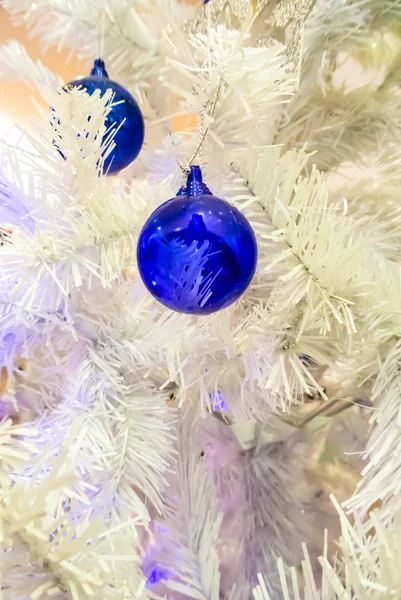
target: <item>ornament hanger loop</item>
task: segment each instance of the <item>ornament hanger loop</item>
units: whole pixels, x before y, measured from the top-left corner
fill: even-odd
[[[293,60],[295,64],[300,62],[301,45],[302,41],[301,32],[303,24],[316,2],[316,0],[280,0],[273,12],[270,18],[270,24],[283,26],[294,20],[295,24],[293,36],[287,46],[287,55],[289,60]],[[206,115],[211,118],[214,114],[217,106],[223,85],[227,86],[224,77],[227,66],[227,62],[221,71],[219,80],[212,99],[208,99],[201,109],[200,114],[198,133],[198,142],[192,155],[186,164],[180,166],[185,179],[190,172],[190,168],[199,154],[200,158],[199,163],[202,164],[202,156],[201,156],[203,145],[208,133],[210,125],[204,127],[204,120]],[[268,0],[258,0],[254,9],[254,13],[247,25],[247,31],[258,17],[266,6]],[[204,2],[208,21],[210,21],[210,6],[209,1]],[[244,61],[244,51],[241,47],[242,59]],[[206,110],[210,104],[210,111]]]
[[[208,99],[202,108],[200,114],[199,131],[198,142],[194,151],[191,157],[185,165],[181,166],[184,176],[186,176],[190,173],[190,169],[199,153],[202,151],[203,144],[209,131],[209,126],[204,127],[204,120],[206,115],[211,118],[214,115],[221,92],[223,86],[226,83],[224,77],[225,71],[228,65],[224,65],[216,88],[215,89],[212,101]],[[210,109],[208,112],[207,110],[210,103]]]

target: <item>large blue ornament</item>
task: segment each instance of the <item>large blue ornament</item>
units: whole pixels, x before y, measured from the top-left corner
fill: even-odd
[[[115,148],[105,159],[103,172],[109,176],[117,173],[126,167],[136,158],[140,151],[144,140],[144,121],[140,108],[132,95],[119,84],[109,79],[104,62],[100,59],[96,59],[89,77],[84,78],[70,82],[66,87],[83,87],[90,96],[98,90],[101,96],[110,88],[114,94],[112,104],[118,103],[112,107],[106,119],[105,124],[108,131],[106,135],[110,135],[110,129],[112,125],[117,131],[114,138]]]
[[[200,168],[192,165],[186,186],[180,189],[176,197],[167,201],[154,211],[142,229],[137,246],[137,260],[140,274],[146,287],[157,300],[174,311],[192,314],[209,314],[229,306],[241,296],[251,282],[257,264],[257,244],[252,228],[243,214],[227,202],[214,196],[203,182]]]

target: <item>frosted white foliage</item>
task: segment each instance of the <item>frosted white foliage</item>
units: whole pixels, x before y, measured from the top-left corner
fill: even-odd
[[[214,489],[211,481],[196,453],[187,450],[194,444],[190,440],[191,432],[187,425],[179,433],[177,450],[179,454],[177,467],[178,475],[177,481],[171,481],[165,499],[164,514],[159,523],[163,526],[164,543],[161,550],[151,551],[148,560],[155,560],[171,572],[171,577],[166,583],[166,590],[200,600],[217,600],[220,596],[220,578],[218,549],[219,541],[219,532],[223,516],[219,514],[215,505]],[[171,562],[171,556],[175,557],[174,563]],[[145,562],[145,570],[150,566]]]
[[[40,62],[34,63],[27,54],[25,48],[16,41],[10,41],[8,44],[0,47],[0,78],[11,80],[16,79],[26,82],[31,87],[40,91],[44,99],[50,103],[54,100],[55,93],[61,86],[61,81],[54,73],[45,67]]]
[[[396,24],[400,14],[399,2],[391,0],[387,2],[364,0],[353,2],[333,2],[329,0],[318,0],[306,24],[305,33],[305,57],[300,87],[276,141],[293,147],[294,142],[300,147],[307,143],[310,150],[317,150],[316,164],[324,170],[331,169],[346,161],[355,163],[367,153],[375,155],[392,144],[398,128],[400,99],[399,89],[395,82],[398,65],[398,41]]]
[[[333,3],[329,0],[317,0],[316,4],[306,24],[305,34],[306,57],[315,62],[316,66],[318,61],[324,59],[324,53],[336,47],[344,48],[344,41],[349,44],[353,43],[352,40],[357,35],[362,35],[367,33],[368,29],[368,22],[371,12],[369,9],[370,0],[365,0],[354,2]]]
[[[401,13],[401,8],[399,2],[392,0],[353,0],[345,2],[334,2],[330,0],[318,0],[306,23],[305,34],[305,57],[308,63],[307,69],[313,67],[316,71],[320,69],[327,55],[332,52],[354,47],[370,34],[370,27],[383,24],[399,17]]]
[[[186,65],[172,59],[168,61],[182,71],[193,83],[192,94],[186,98],[190,108],[198,112],[209,100],[222,77],[225,84],[217,110],[217,114],[225,112],[227,105],[231,105],[234,99],[238,100],[243,106],[245,113],[256,118],[255,111],[266,119],[265,111],[266,105],[272,103],[272,98],[282,99],[294,90],[295,79],[284,59],[282,46],[278,43],[269,48],[261,48],[247,47],[248,36],[220,25],[209,30],[207,34],[197,34],[190,37],[189,43],[192,48],[192,58],[194,65]]]
[[[273,596],[268,593],[269,579],[259,574],[259,584],[253,591],[254,600],[286,600],[293,597],[304,600],[385,600],[399,596],[401,583],[399,569],[401,546],[401,530],[400,513],[395,513],[392,531],[387,531],[378,511],[373,511],[367,524],[358,519],[352,525],[333,497],[334,502],[339,514],[341,525],[341,536],[339,542],[342,560],[337,557],[331,559],[328,554],[326,541],[324,547],[324,552],[320,559],[321,571],[315,578],[306,546],[303,547],[302,576],[293,568],[287,574],[281,559],[276,563],[282,586],[282,593]]]
[[[355,236],[355,223],[345,214],[343,202],[329,204],[327,187],[320,173],[314,168],[309,175],[303,175],[309,156],[304,151],[287,153],[280,156],[280,148],[274,147],[250,155],[255,159],[249,161],[250,153],[242,172],[249,183],[237,178],[228,188],[231,199],[244,209],[258,236],[259,246],[258,270],[249,295],[256,300],[268,297],[268,309],[258,317],[268,332],[269,343],[264,348],[270,348],[275,360],[267,368],[266,386],[272,390],[276,402],[284,410],[294,399],[317,385],[310,372],[299,357],[306,354],[319,362],[328,358],[332,352],[327,335],[335,335],[339,344],[344,336],[356,334],[354,305],[358,296],[366,289],[364,274],[358,281],[357,274],[361,267],[362,239]]]
[[[274,574],[277,556],[284,556],[286,561],[292,564],[298,560],[301,539],[309,538],[308,527],[294,515],[302,516],[303,502],[297,492],[299,484],[297,473],[300,465],[302,448],[296,436],[287,443],[279,442],[265,445],[249,441],[243,445],[253,450],[245,453],[237,438],[252,439],[252,434],[245,438],[246,426],[236,427],[237,435],[221,421],[209,416],[201,420],[194,432],[198,454],[212,475],[215,487],[218,506],[224,514],[221,529],[222,544],[219,550],[221,561],[222,583],[221,590],[225,596],[235,583],[239,597],[248,599],[251,588],[255,584],[257,570],[272,574],[269,586],[277,591],[281,588],[279,580]],[[224,542],[227,538],[235,537],[236,541],[235,548]],[[262,437],[261,428],[256,425],[256,440]]]
[[[145,217],[140,214],[141,205],[146,212],[146,205],[142,202],[147,185],[141,182],[134,182],[126,187],[98,175],[105,157],[113,148],[115,131],[105,132],[104,118],[110,109],[111,94],[106,93],[99,102],[99,95],[89,96],[79,89],[74,89],[56,96],[51,120],[40,138],[30,140],[37,155],[23,156],[20,176],[8,174],[22,194],[31,196],[31,211],[36,209],[32,204],[32,194],[36,195],[36,204],[43,216],[36,219],[35,235],[19,236],[2,252],[2,286],[13,299],[23,303],[24,308],[57,309],[63,301],[67,307],[72,300],[70,293],[82,286],[83,282],[90,288],[93,280],[99,279],[105,288],[115,279],[119,279],[125,262],[133,255],[135,246],[134,234]],[[4,151],[7,165],[12,151],[6,147]],[[24,177],[32,168],[36,173],[35,179]],[[102,218],[106,212],[109,219]]]
[[[98,286],[109,291],[121,278],[122,270],[134,254],[140,224],[154,205],[174,194],[162,186],[154,188],[143,182],[132,182],[128,187],[98,176],[98,165],[103,147],[91,125],[92,121],[101,127],[103,111],[108,107],[106,98],[104,108],[77,89],[61,97],[55,112],[55,124],[62,153],[71,157],[64,161],[53,146],[53,128],[51,124],[42,141],[32,141],[39,158],[29,157],[24,170],[34,167],[38,175],[30,192],[36,195],[42,211],[46,209],[46,215],[38,221],[35,236],[21,236],[4,248],[0,258],[3,264],[2,277],[5,293],[19,306],[37,313],[43,318],[49,312],[54,313],[61,307],[67,317],[76,311],[78,299],[87,299]],[[147,313],[150,305],[122,305],[126,327],[141,343],[141,352],[135,356],[141,368],[156,368],[155,360],[162,374],[160,384],[173,381],[180,387],[180,401],[196,396],[210,406],[210,394],[219,390],[230,395],[234,410],[240,415],[249,415],[249,393],[253,399],[253,412],[263,412],[267,405],[287,407],[299,393],[306,392],[316,384],[299,358],[299,353],[307,353],[318,359],[326,354],[318,347],[319,329],[328,332],[331,313],[323,312],[323,325],[319,320],[305,323],[300,331],[305,334],[299,347],[294,346],[301,334],[287,330],[293,319],[293,296],[288,294],[288,286],[293,284],[291,278],[296,260],[295,255],[288,255],[288,243],[283,254],[282,224],[278,220],[273,229],[279,230],[266,246],[265,228],[273,226],[260,220],[261,209],[253,196],[254,213],[249,209],[249,216],[260,239],[260,262],[255,286],[250,289],[250,297],[260,298],[262,290],[268,298],[272,287],[268,264],[278,272],[282,265],[271,260],[272,255],[282,257],[285,276],[282,280],[283,296],[279,312],[273,310],[276,292],[269,307],[249,310],[240,305],[206,322],[195,320],[188,324],[188,318],[173,314],[162,316],[159,308]],[[306,204],[305,222],[290,221],[287,226],[302,232],[305,245],[308,231],[316,217],[314,203],[326,194],[322,183],[320,195],[309,198],[315,178],[309,186],[297,185],[297,202]],[[266,159],[272,167],[275,160],[277,175],[295,184],[306,161],[306,155],[290,155],[280,160],[275,149]],[[295,291],[298,304],[310,287],[315,292],[311,302],[319,302],[318,292],[327,295],[324,285],[311,285],[309,273],[304,269],[304,275]],[[64,102],[73,107],[74,131],[82,132],[78,138],[65,127]],[[156,314],[164,329],[156,347],[153,332]],[[107,300],[101,309],[112,315],[118,299],[125,302],[123,293],[108,306]],[[338,296],[347,282],[347,270],[336,291]],[[266,203],[276,199],[273,189],[265,192]],[[284,351],[282,360],[276,364],[274,357],[280,346]],[[49,146],[53,153],[47,164],[42,159]],[[92,110],[94,115],[87,126],[86,110]],[[281,196],[280,202],[289,201],[292,188],[288,187],[288,197]],[[18,313],[16,321],[10,323],[10,329],[22,321]],[[230,357],[223,373],[219,365]],[[333,321],[340,318],[343,314],[334,311]],[[347,239],[348,231],[345,226],[341,233]],[[205,340],[206,329],[214,334]],[[57,218],[53,213],[53,206],[58,206]],[[79,154],[74,154],[74,145],[79,147]],[[242,206],[237,194],[233,200]],[[329,247],[326,255],[334,256]],[[273,392],[266,392],[266,384]],[[332,302],[341,303],[336,297]]]
[[[69,463],[73,463],[82,433],[77,430],[77,421],[65,441],[65,446],[56,457],[51,455],[50,448],[42,447],[40,453],[23,443],[31,454],[29,461],[32,465],[33,475],[28,479],[20,470],[17,482],[4,482],[0,498],[1,545],[2,553],[1,570],[2,592],[7,600],[16,596],[22,599],[29,598],[64,597],[76,600],[95,597],[100,598],[125,598],[124,586],[128,585],[131,590],[140,590],[142,578],[136,566],[136,540],[131,522],[125,530],[131,535],[125,535],[123,531],[110,528],[106,533],[101,518],[90,511],[82,512],[82,508],[90,504],[85,487]],[[9,430],[15,435],[29,435],[29,431],[17,426]],[[13,448],[9,447],[9,456]],[[125,547],[122,551],[124,538]]]
[[[276,149],[265,150],[254,164],[256,168],[249,168],[248,180],[274,228],[264,244],[272,246],[274,254],[266,257],[265,271],[273,278],[284,283],[274,300],[282,307],[284,302],[290,307],[302,304],[302,318],[297,335],[302,336],[303,328],[320,321],[323,335],[331,330],[333,322],[345,327],[350,334],[355,330],[351,308],[357,270],[361,245],[352,238],[353,222],[344,216],[344,205],[329,205],[326,186],[319,172],[314,167],[309,176],[301,176],[309,156],[304,151],[288,153],[279,159],[280,150]]]
[[[285,144],[290,140],[300,147],[307,143],[309,150],[318,152],[317,163],[320,168],[325,170],[332,169],[344,162],[355,162],[355,151],[362,161],[368,155],[375,155],[397,143],[397,129],[392,125],[399,123],[399,110],[401,97],[399,89],[394,86],[367,95],[364,87],[348,93],[330,88],[330,94],[315,87],[311,87],[305,82],[289,112],[289,122],[282,128],[277,137],[277,142]],[[370,127],[365,127],[366,122],[370,123]]]
[[[95,505],[112,507],[118,497],[122,505],[115,511],[129,514],[129,508],[146,521],[148,517],[147,500],[160,512],[160,492],[165,482],[165,474],[171,462],[173,433],[174,411],[166,405],[167,394],[156,390],[151,384],[138,383],[129,368],[123,369],[121,365],[134,364],[135,358],[128,340],[118,341],[105,338],[89,346],[87,356],[82,360],[81,375],[78,380],[80,384],[71,386],[68,399],[50,424],[54,431],[78,412],[82,413],[87,433],[81,444],[81,458],[84,465],[89,464],[96,468],[102,487],[94,501]]]
[[[206,34],[191,35],[187,43],[186,52],[182,52],[179,43],[171,39],[176,51],[167,61],[170,71],[162,84],[182,98],[178,114],[200,114],[202,128],[209,130],[202,149],[204,165],[210,177],[216,177],[218,182],[231,162],[238,160],[249,146],[249,132],[254,127],[253,144],[270,142],[276,129],[276,122],[282,112],[283,103],[287,102],[296,85],[296,79],[285,59],[283,46],[277,43],[269,47],[248,47],[248,35],[228,28],[222,24],[210,29]],[[175,147],[169,147],[169,161],[173,158],[183,163],[195,149],[200,137],[195,135],[189,140],[184,140]],[[155,159],[160,162],[160,150]]]
[[[10,419],[5,419],[0,424],[0,463],[1,467],[0,476],[2,483],[6,482],[5,471],[15,471],[31,458],[32,454],[38,450],[34,443],[30,438],[34,438],[37,434],[33,429],[19,425],[14,425]],[[17,436],[21,436],[19,441]]]
[[[32,35],[40,36],[43,47],[47,48],[51,46],[77,48],[83,57],[92,59],[101,53],[116,73],[132,68],[139,86],[144,85],[143,80],[155,66],[158,42],[156,37],[146,25],[138,12],[138,7],[126,0],[96,2],[98,1],[66,0],[40,0],[34,3],[23,0],[6,0],[4,6],[14,16],[17,23],[22,23],[30,29]]]
[[[400,479],[399,474],[400,458],[400,425],[399,421],[400,399],[400,381],[399,368],[401,352],[400,341],[398,340],[384,347],[386,353],[380,366],[380,370],[374,386],[374,396],[380,402],[377,411],[372,415],[371,422],[374,426],[371,437],[367,445],[365,458],[369,460],[362,472],[363,478],[350,504],[362,512],[366,512],[373,504],[379,500],[383,502],[381,513],[386,522],[391,522],[395,513],[399,512],[400,506]]]
[[[22,132],[24,147],[0,142],[0,415],[8,417],[0,422],[0,505],[1,593],[7,600],[51,597],[78,600],[165,596],[169,600],[247,600],[259,570],[265,577],[253,594],[257,600],[386,600],[400,595],[400,383],[401,331],[400,310],[400,70],[397,60],[378,66],[380,78],[350,85],[340,63],[360,62],[361,72],[383,31],[396,37],[401,10],[400,0],[318,0],[305,26],[302,71],[297,74],[285,56],[291,31],[268,27],[269,7],[255,21],[232,19],[223,24],[212,22],[211,2],[193,9],[176,0],[4,0],[3,7],[47,47],[70,48],[86,60],[102,56],[112,76],[137,94],[146,115],[146,148],[120,179],[103,176],[104,161],[115,149],[116,129],[106,129],[105,120],[115,100],[111,93],[87,95],[83,89],[63,89],[63,83],[13,41],[0,48],[0,79],[23,79],[49,106],[35,132]],[[155,207],[175,195],[182,182],[182,169],[190,163],[201,163],[205,181],[216,196],[226,198],[248,217],[256,235],[259,255],[255,278],[241,299],[225,310],[206,318],[168,311],[148,294],[137,272],[136,245],[142,225]],[[207,302],[212,281],[201,272],[211,250],[206,243],[192,260],[174,260],[171,270],[179,295]],[[199,9],[200,31],[189,33],[184,21]],[[325,512],[328,495],[335,489],[338,520]],[[371,413],[371,437],[365,448],[365,410]],[[175,117],[189,117],[193,126],[183,132]],[[297,2],[280,2],[279,12],[304,6]],[[353,512],[348,522],[337,502]],[[316,550],[324,537],[323,555],[318,562]],[[382,47],[374,62],[387,56]],[[360,470],[363,477],[351,496]],[[343,533],[335,546],[339,522]]]

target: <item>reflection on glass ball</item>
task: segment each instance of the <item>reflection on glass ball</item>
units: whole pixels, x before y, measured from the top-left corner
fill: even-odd
[[[227,202],[212,195],[202,180],[199,167],[191,167],[187,185],[179,191],[178,195],[156,209],[145,224],[139,238],[137,254],[139,271],[147,288],[154,297],[172,310],[192,314],[207,314],[215,312],[230,305],[241,296],[250,283],[255,271],[257,259],[257,247],[254,233],[247,219],[235,208]]]

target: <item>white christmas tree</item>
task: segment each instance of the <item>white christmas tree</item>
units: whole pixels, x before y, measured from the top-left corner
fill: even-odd
[[[39,63],[34,63],[16,41],[0,47],[0,77],[22,80],[40,92],[49,109],[41,111],[41,125],[23,132],[19,144],[0,143],[0,524],[0,597],[7,599],[67,598],[73,600],[168,597],[223,600],[334,600],[388,599],[400,597],[401,518],[401,312],[401,218],[400,191],[401,73],[401,0],[211,0],[189,6],[175,0],[3,0],[3,6],[47,47],[67,47],[85,60],[104,59],[110,77],[134,94],[145,119],[146,141],[137,159],[116,177],[106,173],[120,152],[118,127],[108,125],[125,102],[113,91],[89,93],[85,85],[68,86]],[[199,310],[171,310],[150,295],[138,271],[136,244],[148,216],[182,186],[191,167],[199,165],[212,194],[229,202],[247,218],[256,236],[258,255],[256,273],[244,294],[228,307],[198,316],[206,305],[213,308],[219,272],[206,272],[212,251],[195,240],[168,263],[166,245],[160,256],[160,270],[167,264],[177,304],[185,299]],[[184,249],[175,237],[174,253]]]

